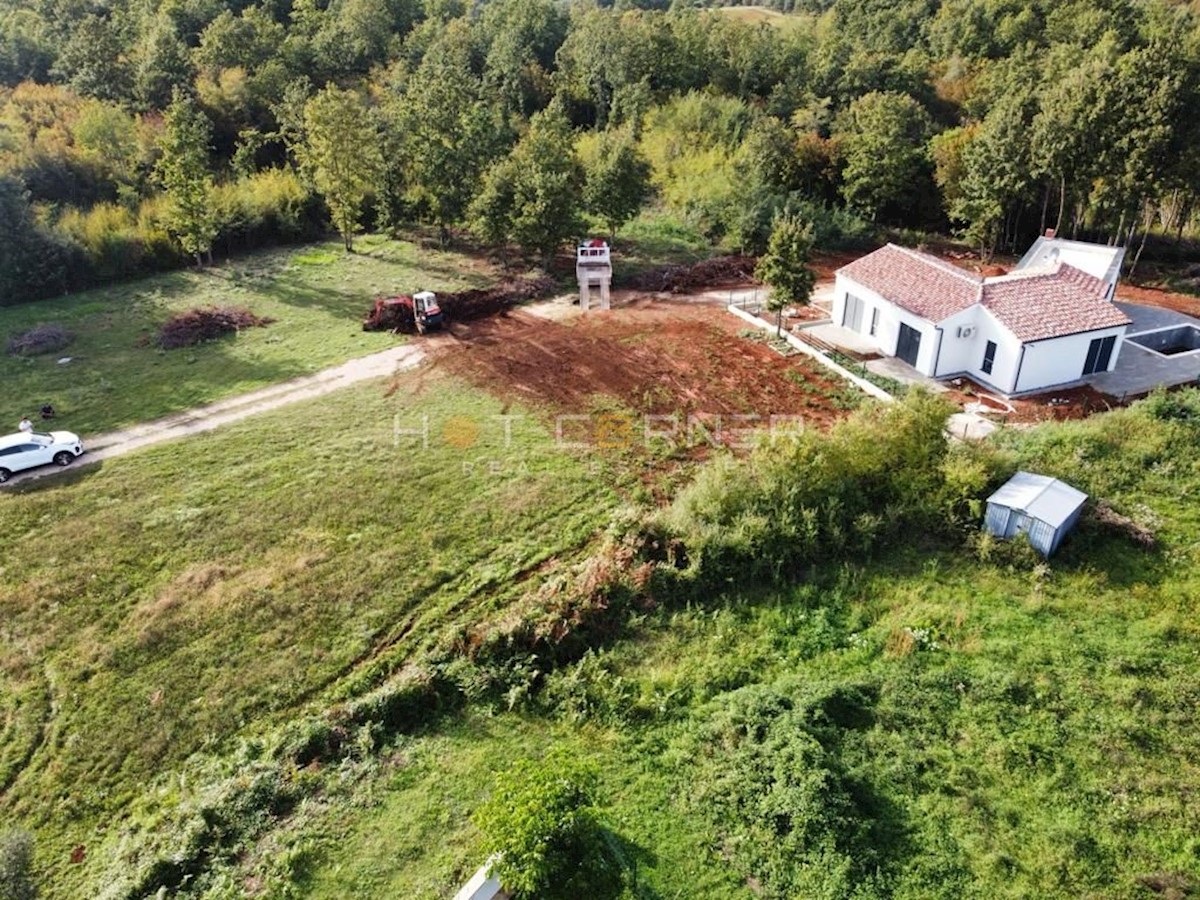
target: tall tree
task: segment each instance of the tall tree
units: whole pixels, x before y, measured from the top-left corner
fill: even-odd
[[[487,174],[483,188],[472,209],[474,230],[487,240],[512,239],[526,250],[538,252],[547,260],[561,244],[581,231],[580,211],[584,182],[583,170],[574,152],[570,125],[560,107],[553,105],[532,119],[529,130],[509,156],[495,165]]]
[[[89,15],[74,27],[60,52],[52,73],[66,81],[79,93],[110,101],[128,100],[132,82],[129,67],[125,60],[124,51],[109,21],[96,15]]]
[[[780,216],[775,221],[765,254],[760,259],[756,268],[756,275],[770,290],[767,308],[776,313],[777,334],[781,333],[782,311],[789,305],[808,305],[815,285],[815,274],[809,266],[814,240],[813,225],[796,216]]]
[[[615,237],[616,231],[639,213],[650,192],[650,164],[638,148],[630,129],[606,132],[602,137],[598,153],[587,169],[584,196],[586,208],[605,222],[611,237]]]
[[[471,69],[470,33],[465,22],[456,21],[447,26],[443,35],[432,45],[408,83],[406,92],[397,100],[395,114],[390,117],[405,149],[407,191],[412,202],[440,227],[444,241],[449,238],[449,227],[461,221],[478,189],[484,169],[507,147],[507,131],[497,114],[499,110],[487,101],[480,81]]]
[[[374,115],[358,94],[329,85],[306,103],[304,119],[304,138],[300,149],[302,163],[329,207],[334,224],[341,235],[347,252],[353,250],[353,236],[362,214],[366,200],[383,172],[379,130]]]
[[[874,220],[889,207],[909,211],[921,187],[930,178],[926,144],[931,128],[929,116],[917,101],[905,94],[872,92],[854,101],[839,121],[837,133],[842,142],[845,164],[843,172],[843,195],[848,203]]]
[[[212,206],[213,180],[208,167],[212,125],[189,96],[177,90],[164,116],[164,128],[160,141],[161,155],[155,171],[170,204],[167,226],[185,253],[195,258],[198,266],[202,265],[205,256],[211,257],[211,248],[217,232],[216,218]]]
[[[188,48],[175,32],[173,24],[168,17],[160,15],[144,40],[135,71],[135,93],[143,106],[150,109],[161,109],[169,103],[176,88],[187,89],[195,74]]]

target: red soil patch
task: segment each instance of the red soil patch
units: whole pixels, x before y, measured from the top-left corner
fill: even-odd
[[[1200,298],[1191,295],[1168,291],[1160,288],[1146,287],[1120,283],[1117,292],[1117,300],[1168,309],[1188,315],[1200,318]]]
[[[623,407],[637,413],[701,418],[711,416],[759,416],[764,427],[773,415],[802,416],[806,425],[823,427],[844,415],[846,403],[838,398],[850,389],[805,357],[783,357],[764,344],[737,336],[741,324],[719,307],[641,299],[626,307],[555,322],[518,310],[459,326],[429,342],[442,366],[501,396],[550,408],[555,413],[587,415],[596,409],[598,395],[618,400]],[[755,423],[743,420],[728,427],[747,428]]]
[[[959,405],[964,407],[970,403],[979,403],[986,407],[986,412],[993,412],[1003,421],[1015,424],[1032,424],[1042,422],[1085,418],[1093,414],[1118,407],[1121,403],[1090,386],[1083,385],[1005,401],[991,400],[991,391],[963,377],[963,386],[972,392],[953,387],[946,396]],[[1014,412],[1007,412],[1004,403],[1013,408]]]

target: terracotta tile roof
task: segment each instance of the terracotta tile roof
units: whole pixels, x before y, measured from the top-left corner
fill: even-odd
[[[889,244],[837,270],[838,272],[902,308],[931,321],[938,322],[979,302],[983,279],[942,260],[918,251]]]
[[[839,269],[837,273],[871,290],[905,310],[937,323],[979,302],[1019,339],[1024,342],[1130,324],[1130,320],[1120,309],[1106,299],[1107,283],[1063,262],[1052,267],[1016,271],[1008,275],[983,278],[930,255],[890,244]]]
[[[1131,320],[1117,307],[1106,299],[1108,284],[1102,280],[1064,263],[1052,269],[1038,272],[1016,273],[986,280],[983,289],[983,305],[1022,342],[1026,342],[1130,324]]]

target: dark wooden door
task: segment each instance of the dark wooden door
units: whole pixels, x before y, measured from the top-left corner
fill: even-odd
[[[900,324],[896,356],[911,365],[916,367],[920,349],[921,333],[915,329],[905,324]]]

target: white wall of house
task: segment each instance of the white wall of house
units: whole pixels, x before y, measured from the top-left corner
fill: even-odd
[[[876,344],[882,354],[896,356],[901,324],[906,324],[922,334],[916,368],[924,374],[936,377],[966,375],[1005,394],[1024,393],[1080,381],[1091,340],[1112,335],[1117,337],[1108,370],[1115,366],[1126,330],[1125,326],[1023,344],[984,307],[977,305],[961,311],[937,325],[904,310],[872,291],[843,276],[837,276],[832,314],[834,324],[850,328],[846,318],[848,293],[863,302],[862,322],[857,332]],[[982,371],[988,341],[996,342],[991,373]],[[959,328],[973,329],[968,337],[959,336]],[[870,332],[876,309],[875,333]]]
[[[905,324],[919,332],[921,336],[916,368],[924,374],[932,375],[938,340],[937,328],[934,324],[899,307],[867,288],[839,275],[835,282],[835,292],[832,314],[833,324],[851,328],[846,318],[847,294],[851,294],[864,303],[861,327],[855,330],[875,343],[883,354],[895,356],[900,333],[900,325]],[[875,325],[875,333],[871,333],[873,321]]]
[[[1126,325],[1115,328],[1105,329],[1025,344],[1025,355],[1021,365],[1019,381],[1012,393],[1021,393],[1080,381],[1083,370],[1091,341],[1112,335],[1117,336],[1107,371],[1111,371],[1115,365],[1123,344]]]
[[[1020,358],[1021,342],[987,310],[980,306],[974,306],[942,322],[943,335],[942,351],[938,361],[938,377],[965,374],[980,382],[1003,392],[1010,392]],[[989,340],[997,345],[990,373],[982,370]],[[973,327],[970,338],[959,337],[959,327]]]

